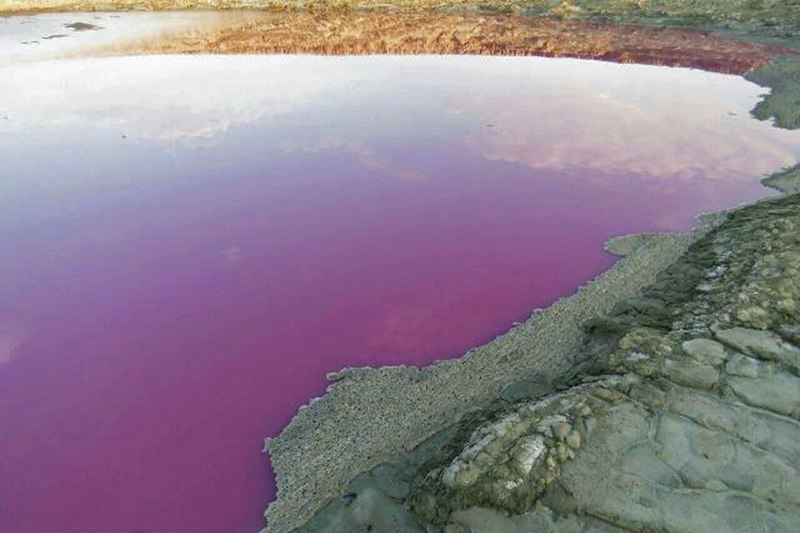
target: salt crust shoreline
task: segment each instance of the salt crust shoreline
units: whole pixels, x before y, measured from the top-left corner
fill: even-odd
[[[472,349],[459,359],[439,361],[423,368],[399,366],[376,368],[347,368],[327,376],[333,383],[321,398],[315,398],[302,408],[278,437],[267,440],[265,449],[270,453],[279,488],[278,498],[267,510],[268,525],[262,533],[283,533],[291,531],[312,517],[327,501],[340,495],[352,478],[382,463],[396,460],[442,428],[457,421],[463,413],[481,408],[499,396],[505,386],[523,376],[535,376],[544,380],[556,380],[577,364],[584,337],[581,326],[584,322],[607,314],[618,300],[636,297],[641,288],[654,282],[657,274],[669,266],[714,225],[715,217],[710,217],[685,234],[651,235],[626,251],[622,260],[573,294],[554,303],[546,309],[534,311],[532,317],[485,345]]]

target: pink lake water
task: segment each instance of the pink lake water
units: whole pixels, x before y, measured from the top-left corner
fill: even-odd
[[[276,435],[302,404],[325,391],[325,374],[345,366],[431,363],[487,341],[611,266],[616,259],[603,251],[603,241],[623,233],[688,229],[697,214],[767,195],[758,178],[799,160],[800,136],[754,120],[748,114],[764,90],[737,77],[686,70],[557,59],[461,57],[378,57],[338,58],[274,57],[162,57],[23,62],[0,67],[0,531],[11,533],[255,533],[263,524],[262,511],[275,492],[262,439]]]

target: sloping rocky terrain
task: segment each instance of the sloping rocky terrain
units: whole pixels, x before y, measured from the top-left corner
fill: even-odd
[[[610,316],[585,323],[584,361],[556,384],[530,376],[508,386],[501,397],[489,407],[474,410],[412,451],[404,461],[380,466],[352,481],[347,492],[296,532],[433,532],[456,533],[548,532],[569,533],[632,532],[800,532],[800,193],[763,201],[726,213],[639,297],[619,302]]]

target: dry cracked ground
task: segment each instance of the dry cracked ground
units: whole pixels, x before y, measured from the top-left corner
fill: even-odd
[[[586,362],[559,384],[545,383],[532,376],[511,385],[491,408],[476,410],[418,447],[404,462],[380,466],[352,481],[346,494],[331,503],[297,532],[589,533],[644,532],[692,533],[703,532],[800,532],[800,195],[792,194],[731,211],[637,299],[620,302],[610,317],[586,323]]]

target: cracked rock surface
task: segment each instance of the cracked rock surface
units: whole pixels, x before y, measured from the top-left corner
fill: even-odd
[[[298,532],[502,533],[507,532],[586,533],[637,532],[800,532],[800,194],[764,201],[730,212],[638,298],[619,303],[608,317],[586,323],[585,360],[559,383],[546,383],[525,375],[488,408],[477,409],[410,452],[405,461],[382,465],[355,479],[343,497],[330,503]]]

